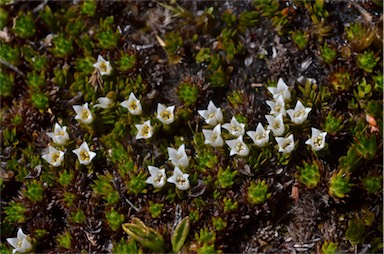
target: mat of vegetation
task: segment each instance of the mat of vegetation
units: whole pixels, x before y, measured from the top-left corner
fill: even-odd
[[[383,251],[383,15],[382,1],[199,1],[23,1],[1,0],[0,8],[1,179],[1,253],[27,252],[44,253],[142,253],[147,252],[216,253],[293,253],[297,252],[324,253],[374,253]]]

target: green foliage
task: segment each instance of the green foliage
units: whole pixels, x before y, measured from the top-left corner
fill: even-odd
[[[2,69],[0,71],[0,96],[3,97],[7,97],[11,95],[14,88],[14,75],[13,73],[9,74]]]
[[[132,218],[131,223],[126,223],[122,225],[123,230],[130,236],[138,242],[144,247],[150,249],[151,251],[158,252],[164,252],[164,241],[163,236],[154,229],[146,226],[140,219],[136,218]]]
[[[320,55],[323,61],[329,64],[331,64],[336,58],[337,54],[337,50],[333,48],[334,47],[328,45],[326,41],[323,46],[320,46]]]
[[[110,211],[105,212],[105,214],[108,224],[113,231],[116,231],[121,228],[121,226],[123,223],[126,217],[118,212],[112,207]]]
[[[227,223],[223,218],[219,217],[212,217],[212,223],[214,227],[215,227],[217,231],[221,231],[225,229],[227,227]]]
[[[183,39],[178,31],[172,31],[170,32],[165,34],[164,36],[164,40],[165,46],[164,44],[164,49],[168,57],[169,63],[172,64],[177,64],[181,62],[183,54]]]
[[[24,194],[30,201],[35,202],[40,202],[43,200],[44,196],[44,188],[40,182],[39,182],[35,179],[31,180],[33,181],[28,181],[26,184],[26,189],[24,193]]]
[[[181,82],[179,86],[178,85],[177,93],[178,99],[182,101],[183,102],[185,106],[190,106],[196,103],[199,97],[199,95],[200,89],[194,84],[190,82]]]
[[[347,172],[353,172],[361,163],[361,158],[359,157],[355,148],[355,146],[351,146],[348,150],[347,155],[341,156],[339,159],[339,167],[343,170]]]
[[[8,21],[9,15],[7,11],[5,9],[1,8],[0,9],[0,29],[3,29],[6,25]]]
[[[376,176],[372,175],[374,176],[368,176],[362,179],[362,183],[364,188],[369,194],[378,193],[383,187],[382,182],[383,184],[383,180],[382,176]]]
[[[93,17],[96,11],[97,7],[97,2],[93,0],[87,0],[89,1],[84,1],[82,4],[80,13],[84,15],[89,17]]]
[[[51,50],[54,55],[55,56],[61,58],[66,58],[72,54],[74,52],[73,41],[72,37],[69,37],[64,34],[60,34],[56,37],[54,37],[53,42],[54,46]]]
[[[11,223],[24,223],[26,218],[24,214],[27,210],[27,209],[23,204],[12,201],[13,202],[8,203],[8,205],[4,207],[5,216],[5,220]]]
[[[66,170],[59,173],[59,177],[58,181],[62,186],[66,187],[70,185],[73,181],[74,177],[74,175],[73,171],[68,171]]]
[[[16,45],[13,47],[2,40],[0,42],[0,58],[4,61],[16,66],[20,63],[20,52],[19,47],[16,46]]]
[[[133,52],[129,52],[125,53],[122,50],[120,59],[117,62],[117,69],[120,71],[124,72],[129,71],[134,68],[137,62],[137,57],[135,53]]]
[[[211,53],[209,48],[201,48],[198,53],[197,53],[195,57],[196,63],[200,64],[201,63],[205,62],[209,62],[211,58],[210,52]]]
[[[336,91],[347,91],[352,85],[353,84],[351,75],[346,71],[343,70],[343,69],[339,69],[341,70],[335,72],[331,74],[330,79],[330,81],[333,87]]]
[[[245,12],[241,12],[238,17],[238,29],[243,32],[247,28],[254,27],[259,21],[259,12],[257,11],[243,11]]]
[[[113,246],[112,253],[117,253],[136,254],[140,254],[144,252],[142,250],[137,248],[137,246],[136,241],[132,238],[131,238],[127,240],[122,238],[120,241],[121,242],[114,243]]]
[[[237,173],[237,171],[232,171],[229,166],[224,170],[223,168],[219,168],[218,175],[218,181],[221,188],[224,189],[231,187],[234,183],[234,179]]]
[[[371,97],[372,93],[372,85],[368,83],[367,83],[365,78],[363,78],[358,85],[354,91],[354,94],[355,98],[359,101],[363,99],[368,99]],[[365,107],[365,103],[360,103],[360,105],[364,105]]]
[[[76,65],[76,70],[80,72],[82,74],[92,74],[92,73],[94,69],[93,65],[96,61],[92,58],[90,57],[86,57],[84,58],[77,58]]]
[[[364,242],[365,234],[365,229],[364,222],[359,219],[352,219],[348,221],[348,227],[346,231],[346,237],[352,244],[356,245]]]
[[[342,121],[343,123],[343,118],[340,114],[340,116],[335,116],[333,112],[331,111],[330,110],[325,120],[324,126],[323,127],[324,131],[331,134],[335,134],[343,129],[344,125],[343,127]]]
[[[57,234],[56,241],[57,241],[59,246],[66,249],[70,249],[72,244],[72,238],[71,234],[67,231],[66,231],[62,233],[58,235]]]
[[[316,187],[319,182],[321,177],[320,172],[320,166],[318,162],[313,160],[312,164],[310,164],[304,161],[303,166],[304,167],[296,167],[299,171],[299,179],[302,183],[306,185],[307,188],[312,189]]]
[[[212,73],[209,77],[210,82],[212,87],[226,87],[228,82],[226,73],[220,67]]]
[[[14,21],[13,29],[12,29],[16,36],[26,39],[33,37],[35,35],[36,31],[35,25],[34,18],[31,12],[24,13],[19,11],[18,15]]]
[[[42,72],[40,74],[36,72],[29,72],[27,75],[27,83],[33,90],[37,90],[43,86],[45,85],[45,74],[46,73]]]
[[[359,54],[356,56],[357,62],[358,67],[368,73],[372,73],[373,70],[377,64],[380,60],[380,57],[374,55],[376,54],[372,51],[364,51],[364,53]]]
[[[365,159],[370,160],[374,158],[376,154],[377,150],[377,145],[376,136],[374,135],[366,135],[362,132],[361,134],[357,136],[356,145],[356,149],[357,153]]]
[[[172,251],[175,253],[179,252],[179,251],[182,247],[188,235],[190,228],[190,220],[188,216],[182,219],[176,227],[171,237]]]
[[[233,200],[229,198],[226,198],[226,196],[223,200],[224,206],[224,212],[227,213],[234,212],[238,210],[238,202]]]
[[[306,33],[301,31],[295,31],[292,35],[292,39],[300,50],[305,50],[303,49],[307,48],[309,37],[310,36]]]
[[[247,199],[249,203],[256,205],[263,203],[269,198],[270,198],[271,194],[267,192],[269,187],[265,180],[260,181],[260,180],[256,182],[258,183],[252,182],[248,188],[247,193]]]
[[[79,224],[83,224],[85,222],[86,218],[84,213],[81,209],[77,209],[77,210],[71,213],[70,216],[70,220],[74,223]]]
[[[338,247],[337,243],[327,241],[325,242],[324,242],[321,248],[322,253],[325,254],[336,254],[340,252],[338,248]]]
[[[308,1],[304,3],[305,6],[308,11],[312,21],[314,24],[318,24],[320,21],[321,20],[327,17],[328,17],[329,13],[324,9],[324,5],[325,1],[323,0],[316,0],[314,1]]]
[[[131,193],[137,194],[146,192],[146,187],[147,185],[146,180],[148,176],[147,174],[142,171],[135,175],[132,175],[131,178],[127,184],[128,188],[128,192]]]
[[[33,106],[37,109],[42,110],[47,109],[49,106],[49,98],[45,93],[35,92],[36,93],[32,93],[31,98],[31,102]]]
[[[351,189],[352,185],[352,184],[349,183],[350,178],[350,174],[345,173],[341,170],[337,171],[339,172],[334,172],[331,177],[329,186],[329,190],[328,193],[332,196],[336,198],[344,198]]]
[[[354,22],[354,23],[345,25],[345,30],[347,38],[352,48],[353,49],[358,52],[363,50],[369,47],[373,41],[377,30],[377,28],[370,28],[358,22]]]
[[[92,186],[93,190],[96,195],[102,196],[105,201],[107,201],[107,205],[112,205],[118,202],[120,199],[119,193],[115,190],[111,183],[112,178],[113,177],[109,174],[105,175],[98,175],[98,179],[94,180],[94,184]]]
[[[164,204],[160,203],[155,203],[151,201],[149,201],[149,211],[151,215],[152,218],[159,218],[163,210],[164,206]]]
[[[76,203],[77,198],[76,194],[69,192],[65,192],[63,196],[63,200],[68,207],[70,207],[76,204],[75,201]]]

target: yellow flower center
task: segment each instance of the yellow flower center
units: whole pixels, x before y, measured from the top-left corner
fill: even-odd
[[[22,244],[22,240],[19,240],[17,243],[17,247],[20,248],[21,248]]]
[[[81,151],[80,152],[80,159],[83,161],[89,161],[90,159],[89,153],[87,151],[83,150]]]
[[[89,111],[86,109],[82,109],[81,114],[81,118],[85,120],[89,118]]]
[[[160,113],[160,116],[165,120],[169,120],[172,116],[170,112],[166,110],[164,110],[164,111]]]
[[[136,101],[132,101],[129,105],[129,109],[133,110],[137,110],[138,106],[137,107],[137,102]]]
[[[60,153],[59,152],[54,152],[51,156],[53,164],[54,163],[58,162],[58,161],[60,157]]]
[[[320,147],[322,145],[323,141],[322,137],[321,136],[317,136],[314,140],[314,144],[315,146]]]
[[[177,176],[176,178],[176,182],[180,185],[184,185],[186,182],[185,178],[181,176]]]
[[[151,128],[147,125],[144,125],[141,131],[142,136],[147,137],[148,137],[150,129]]]
[[[267,134],[264,133],[256,135],[256,139],[259,140],[263,139],[267,136],[265,135]]]
[[[282,146],[282,149],[286,149],[291,143],[290,141],[285,141]]]
[[[162,174],[160,173],[158,174],[157,175],[154,179],[155,184],[156,183],[159,183],[160,182],[162,178]]]
[[[100,63],[100,70],[103,72],[107,72],[107,66],[105,62],[101,62],[103,63]]]
[[[64,131],[60,131],[56,133],[55,132],[55,136],[64,136]]]
[[[237,132],[241,131],[241,127],[237,125],[233,125],[231,126],[232,130],[232,131]]]
[[[279,129],[280,127],[280,123],[276,121],[275,121],[272,126],[274,129]]]
[[[211,141],[215,141],[218,137],[217,133],[213,132],[211,136]]]
[[[208,116],[209,119],[211,119],[215,117],[215,113],[210,113]]]
[[[277,105],[275,106],[275,110],[278,114],[281,110],[281,106],[280,105]]]
[[[243,152],[245,149],[244,145],[240,142],[238,142],[235,147],[236,151],[239,153]]]
[[[306,116],[305,115],[305,111],[301,109],[301,110],[298,111],[294,113],[294,117]]]

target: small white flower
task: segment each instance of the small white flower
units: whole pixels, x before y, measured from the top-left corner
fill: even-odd
[[[244,135],[245,129],[245,124],[241,123],[238,122],[235,117],[232,117],[230,123],[223,124],[223,128],[228,130],[229,131],[231,135],[238,137],[241,135]]]
[[[153,128],[150,123],[150,120],[146,120],[143,124],[135,124],[135,128],[136,127],[138,131],[136,137],[136,139],[147,139],[152,137],[153,133]]]
[[[277,143],[278,143],[279,148],[279,152],[281,152],[285,154],[290,153],[294,150],[295,145],[294,140],[294,138],[293,133],[286,138],[281,137],[277,137],[275,138]]]
[[[94,120],[92,112],[90,111],[88,107],[88,103],[85,103],[85,104],[81,106],[79,105],[74,105],[73,108],[76,113],[75,119],[78,120],[79,120],[85,124],[89,124]]]
[[[44,159],[50,164],[55,167],[57,167],[61,165],[64,159],[64,152],[60,151],[49,145],[48,148],[48,153],[41,156]]]
[[[164,107],[166,106],[162,105],[164,104],[158,103],[157,112],[157,119],[159,119],[162,123],[167,125],[172,123],[174,120],[174,113],[175,106]]]
[[[258,147],[262,147],[266,145],[269,141],[269,134],[271,130],[265,130],[261,123],[258,123],[256,130],[257,131],[247,131],[247,134],[253,141]]]
[[[73,150],[73,154],[74,152],[77,156],[80,163],[80,164],[85,165],[89,165],[94,157],[96,156],[96,153],[89,150],[88,144],[85,142],[83,142],[81,146],[77,149]]]
[[[165,173],[165,169],[160,169],[156,167],[152,166],[148,166],[148,169],[150,173],[150,177],[147,178],[146,183],[151,184],[156,188],[161,188],[165,183],[166,177]]]
[[[92,107],[97,108],[101,108],[105,109],[110,108],[113,106],[114,101],[111,99],[107,97],[100,97],[99,99],[98,97],[99,104],[96,104]]]
[[[106,61],[103,57],[99,55],[97,61],[97,62],[92,66],[98,69],[101,75],[110,75],[112,68],[109,61]]]
[[[14,248],[12,252],[13,253],[17,253],[15,252],[22,253],[26,253],[32,251],[32,245],[30,236],[24,234],[21,228],[20,227],[17,233],[17,237],[13,238],[6,238],[7,242]]]
[[[283,120],[283,116],[280,114],[276,116],[268,115],[266,115],[265,118],[266,118],[268,122],[268,126],[267,129],[272,130],[274,136],[280,136],[284,134],[285,128]]]
[[[187,168],[189,165],[189,160],[187,155],[185,151],[185,146],[183,143],[178,149],[177,151],[176,149],[169,147],[167,148],[169,157],[169,160],[171,160],[171,163],[176,167]]]
[[[231,148],[230,152],[230,156],[237,154],[237,155],[242,156],[246,156],[248,155],[250,151],[248,146],[243,142],[243,136],[241,135],[236,139],[225,141],[227,145]]]
[[[69,139],[69,136],[66,130],[67,130],[67,127],[65,126],[61,127],[57,122],[54,127],[54,131],[52,132],[48,132],[47,134],[51,139],[52,137],[53,142],[59,145],[65,145]]]
[[[184,174],[178,167],[175,167],[173,173],[173,175],[167,179],[167,182],[175,184],[176,186],[179,190],[186,190],[190,188],[189,178],[188,180],[189,175],[188,174]]]
[[[311,128],[311,132],[312,132],[311,138],[304,143],[311,146],[313,151],[319,151],[323,149],[325,145],[325,140],[327,133],[328,132],[322,132],[319,130],[315,128]]]
[[[205,144],[208,144],[214,147],[219,147],[223,146],[224,142],[222,137],[221,136],[221,124],[218,124],[213,130],[209,130],[203,129],[203,134],[205,138]]]
[[[292,109],[288,109],[287,112],[290,117],[292,122],[297,125],[301,124],[307,119],[308,115],[308,114],[311,110],[311,108],[305,108],[302,103],[298,100],[297,102],[294,110]]]
[[[121,106],[127,108],[129,112],[133,115],[141,115],[142,113],[142,106],[140,102],[136,97],[132,91],[129,96],[128,100],[126,100],[120,103]]]
[[[212,101],[209,101],[208,107],[207,110],[198,110],[198,114],[204,118],[206,123],[212,126],[215,126],[223,121],[223,115],[220,108],[217,108]]]
[[[274,99],[277,100],[278,96],[280,96],[281,95],[283,97],[284,101],[290,100],[291,96],[291,94],[289,90],[289,88],[283,80],[282,78],[279,78],[277,85],[277,87],[267,87],[268,91],[272,94]]]
[[[281,114],[284,116],[286,116],[285,103],[283,98],[280,94],[275,101],[269,100],[266,101],[267,105],[271,108],[270,114],[272,115],[276,115]]]

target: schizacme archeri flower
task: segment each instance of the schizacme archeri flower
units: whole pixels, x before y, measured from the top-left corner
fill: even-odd
[[[19,228],[17,233],[17,237],[13,238],[6,238],[7,242],[14,248],[12,251],[12,253],[26,253],[32,251],[33,246],[32,245],[31,240],[32,240],[29,235],[24,234],[22,229],[20,228]]]
[[[258,123],[256,130],[257,131],[247,131],[247,135],[251,138],[256,146],[261,147],[265,146],[269,141],[269,134],[271,130],[265,130],[261,123]]]
[[[148,166],[148,169],[150,173],[150,177],[147,178],[146,183],[151,184],[156,188],[160,188],[165,184],[166,180],[165,169],[160,169],[156,167],[152,166]]]
[[[302,103],[298,100],[294,109],[288,109],[287,112],[290,117],[292,122],[297,125],[301,124],[307,119],[308,115],[308,114],[311,110],[311,108],[308,108],[304,107]]]
[[[283,120],[283,116],[280,114],[276,116],[268,115],[266,115],[265,118],[266,118],[268,122],[268,127],[266,128],[272,131],[274,136],[280,136],[284,134],[285,128]]]
[[[143,124],[135,124],[135,128],[136,127],[138,131],[136,135],[136,139],[148,139],[152,137],[153,133],[153,128],[150,123],[150,120],[146,120]]]
[[[190,176],[188,174],[184,174],[178,167],[175,167],[173,173],[173,175],[167,179],[167,182],[175,184],[177,189],[181,190],[185,190],[189,189],[190,185],[188,177]]]
[[[223,128],[228,130],[232,136],[239,137],[240,135],[244,135],[245,129],[245,124],[241,123],[239,123],[235,117],[232,117],[230,123],[223,124]]]
[[[130,113],[130,114],[135,115],[141,115],[142,113],[142,106],[140,102],[136,97],[134,93],[131,92],[129,97],[128,100],[126,100],[120,103],[121,106],[127,108]]]
[[[162,123],[167,125],[171,124],[174,120],[174,112],[175,106],[171,106],[167,107],[160,103],[158,103],[157,112],[157,119],[159,119]]]
[[[294,138],[293,134],[290,134],[287,138],[279,137],[277,137],[275,138],[277,143],[278,143],[279,148],[279,152],[281,152],[285,154],[291,153],[294,149],[295,147]]]
[[[185,151],[185,146],[183,143],[177,150],[173,148],[169,147],[167,148],[169,157],[169,160],[171,160],[171,162],[175,167],[179,167],[184,169],[188,167],[189,165],[189,160],[187,155]]]
[[[237,138],[238,139],[229,140],[225,141],[226,143],[230,148],[230,156],[237,154],[237,155],[242,156],[247,156],[249,153],[249,148],[243,141],[243,137],[242,135]]]
[[[328,132],[322,132],[319,130],[315,128],[311,128],[311,132],[312,132],[311,138],[304,143],[311,146],[313,151],[318,151],[322,150],[325,146],[325,140],[327,133]]]
[[[89,124],[93,122],[94,118],[92,113],[89,109],[88,107],[88,103],[83,104],[85,105],[74,105],[73,108],[76,113],[75,119],[80,121],[84,123],[85,124]]]
[[[272,115],[276,115],[281,114],[284,116],[286,116],[285,103],[282,96],[280,94],[276,100],[277,101],[268,100],[266,101],[267,105],[271,108],[270,114]]]
[[[105,109],[110,108],[113,106],[114,102],[113,100],[107,97],[99,97],[98,99],[99,103],[94,105],[93,107],[96,108],[101,108]]]
[[[209,101],[208,107],[207,110],[198,110],[198,114],[203,117],[206,123],[212,126],[215,126],[223,121],[223,115],[220,108],[217,108],[212,101]]]
[[[208,144],[214,147],[219,147],[223,146],[224,142],[222,137],[221,136],[221,124],[218,124],[213,130],[209,130],[203,129],[203,134],[205,138],[205,144]]]
[[[96,153],[89,150],[88,144],[85,142],[83,142],[81,146],[77,149],[74,149],[73,152],[74,153],[76,154],[81,165],[89,165],[94,157],[96,156]]]
[[[92,66],[98,69],[101,75],[110,75],[112,68],[109,61],[106,61],[103,57],[99,55],[97,61],[97,62]]]
[[[67,127],[65,126],[61,127],[57,122],[54,127],[54,131],[52,132],[47,132],[47,134],[52,140],[55,144],[61,145],[65,145],[69,139],[69,136],[67,132]]]
[[[64,159],[64,152],[60,151],[49,145],[47,154],[42,155],[42,158],[48,162],[50,164],[55,167],[57,167],[61,165]]]
[[[279,96],[282,96],[283,100],[286,101],[290,100],[291,96],[291,94],[289,90],[289,88],[283,80],[282,78],[279,78],[277,85],[277,87],[267,87],[268,91],[272,94],[274,99],[277,100]]]

